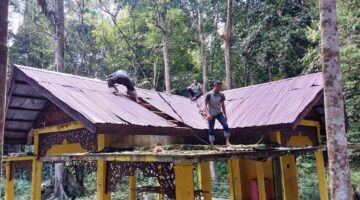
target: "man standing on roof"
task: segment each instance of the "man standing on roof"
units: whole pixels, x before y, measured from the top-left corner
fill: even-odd
[[[196,80],[194,80],[192,84],[188,87],[188,93],[192,101],[194,101],[198,99],[203,93],[201,84]]]
[[[214,128],[215,124],[215,119],[216,119],[220,122],[223,127],[224,137],[225,135],[226,141],[226,145],[231,145],[230,140],[230,130],[227,123],[227,117],[225,105],[224,103],[225,99],[225,94],[221,93],[222,87],[222,82],[218,80],[216,81],[215,81],[213,90],[207,93],[205,99],[205,107],[206,109],[209,128],[209,140],[212,146],[213,144],[214,146],[215,138],[215,132]]]
[[[132,99],[137,102],[138,102],[138,98],[137,93],[134,86],[131,81],[128,74],[125,70],[117,70],[117,71],[107,76],[106,80],[108,84],[109,87],[113,87],[115,89],[114,94],[118,94],[119,92],[119,91],[115,85],[115,84],[119,84],[124,85],[127,89],[127,93],[130,97]]]

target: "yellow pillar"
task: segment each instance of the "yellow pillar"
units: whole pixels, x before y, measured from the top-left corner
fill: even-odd
[[[110,200],[111,198],[111,193],[106,191],[107,168],[107,162],[103,160],[98,160],[97,163],[97,199],[100,200]],[[98,151],[102,151],[103,149],[109,145],[110,140],[110,136],[105,134],[98,134]]]
[[[157,197],[158,200],[164,200],[164,194],[160,193],[159,193]],[[160,186],[159,182],[157,182],[157,186]]]
[[[318,167],[316,167],[318,179],[320,196],[320,200],[328,200],[328,195],[326,179],[326,175],[323,156],[322,151],[317,151],[316,153],[315,151],[316,166]]]
[[[193,163],[184,163],[176,162],[174,166],[175,174],[175,184],[176,196],[176,200],[192,200],[195,198],[194,195],[194,188],[193,167]]]
[[[204,194],[204,200],[210,200],[212,199],[211,190],[211,179],[210,166],[210,162],[206,161],[207,162],[199,162],[198,165],[198,174],[199,180],[200,190],[204,191],[203,196]]]
[[[6,163],[6,175],[5,192],[5,200],[13,200],[14,198],[14,190],[15,178],[11,178],[10,176],[11,172],[11,163],[12,162],[8,161]]]
[[[136,200],[136,175],[135,172],[133,176],[129,176],[129,185],[130,193],[129,200]]]
[[[111,199],[110,192],[107,192],[106,189],[106,169],[107,171],[106,161],[102,160],[98,160],[97,163],[97,199],[100,200],[109,200]]]
[[[315,151],[315,156],[317,168],[316,167],[317,172],[319,188],[320,196],[320,200],[328,200],[328,194],[326,178],[325,164],[324,163],[323,155],[322,151],[317,151],[316,153]],[[316,124],[317,134],[318,143],[321,144],[320,125],[318,124]]]
[[[298,200],[299,198],[297,180],[296,163],[295,156],[284,156],[280,157],[280,162],[282,177],[283,200]]]
[[[230,199],[233,200],[241,200],[242,198],[241,184],[240,167],[240,160],[238,159],[229,159],[228,162],[229,175],[230,191]]]
[[[265,179],[263,164],[262,162],[256,162],[257,179],[258,188],[259,196],[259,200],[266,200],[265,183],[264,179]]]
[[[37,159],[38,158],[34,158],[32,162],[32,185],[31,200],[40,200],[41,198],[41,193],[42,175],[42,161]]]

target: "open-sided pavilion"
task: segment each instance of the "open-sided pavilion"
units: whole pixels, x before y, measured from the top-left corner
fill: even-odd
[[[130,199],[134,200],[139,192],[154,192],[159,194],[159,199],[165,198],[181,200],[188,200],[202,197],[207,200],[211,199],[210,169],[209,161],[226,160],[228,164],[231,199],[299,199],[295,156],[307,153],[315,153],[321,200],[328,199],[323,155],[325,132],[323,100],[323,81],[321,73],[312,74],[278,81],[225,91],[229,125],[232,131],[232,142],[237,145],[230,149],[220,146],[212,147],[203,144],[207,139],[207,123],[203,113],[203,98],[193,102],[184,97],[149,90],[137,89],[141,102],[137,103],[124,96],[115,96],[104,81],[16,65],[9,81],[5,131],[5,144],[34,144],[34,155],[22,156],[6,156],[6,200],[14,199],[14,174],[20,170],[29,170],[32,175],[31,199],[41,199],[42,162],[68,162],[82,166],[84,170],[97,171],[97,196],[99,200],[108,200],[116,185],[123,176],[130,176]],[[135,175],[138,169],[148,176],[157,178],[158,186],[137,187]],[[193,168],[197,168],[200,186],[199,190],[194,189]],[[221,126],[216,126],[218,133],[216,137],[218,143],[222,143]],[[162,152],[153,152],[145,147],[163,146]]]

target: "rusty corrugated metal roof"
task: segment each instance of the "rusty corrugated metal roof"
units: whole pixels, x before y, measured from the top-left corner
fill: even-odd
[[[323,83],[322,72],[313,74],[266,83],[227,91],[224,92],[226,99],[226,106],[230,128],[236,128],[255,127],[296,123],[302,115],[305,110],[313,103],[316,103],[319,98],[322,97]]]
[[[126,126],[131,125],[137,128],[155,127],[176,128],[175,124],[154,113],[124,96],[115,96],[104,81],[45,70],[15,65],[16,81],[11,80],[9,94],[9,105],[23,108],[27,107],[28,111],[17,111],[8,107],[6,124],[9,130],[16,129],[20,122],[27,130],[30,126],[31,120],[35,120],[38,113],[30,109],[42,109],[45,104],[44,99],[56,98],[57,106],[68,113],[75,113],[72,117],[90,126],[102,124],[109,130],[116,125]],[[322,72],[303,76],[225,91],[227,111],[230,129],[238,129],[252,127],[263,127],[275,125],[295,125],[322,96],[323,83]],[[167,94],[150,90],[138,89],[138,95],[145,101],[174,119],[196,130],[207,130],[207,121],[200,113],[203,108],[204,96],[194,102],[182,96]],[[34,97],[30,99],[25,99],[20,95]],[[126,91],[125,87],[119,86],[119,90]],[[10,122],[16,118],[24,121]],[[27,134],[25,129],[21,137]],[[221,128],[217,122],[216,128]],[[29,84],[16,84],[23,82]],[[13,92],[16,96],[10,96]]]
[[[174,127],[175,126],[164,119],[149,111],[145,108],[128,98],[114,95],[112,89],[108,88],[107,84],[103,81],[71,75],[60,73],[21,66],[18,66],[19,69],[66,104],[83,115],[93,123],[95,124],[99,123],[120,124],[129,124],[143,126]]]

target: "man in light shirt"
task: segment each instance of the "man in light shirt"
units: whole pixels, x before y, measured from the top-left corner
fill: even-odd
[[[196,80],[194,80],[192,84],[188,87],[188,93],[192,101],[194,101],[198,99],[203,93],[201,84]]]
[[[229,146],[231,145],[230,140],[230,130],[227,121],[227,115],[224,100],[225,102],[225,95],[221,92],[222,88],[222,82],[218,80],[216,81],[215,81],[213,90],[212,90],[206,94],[205,99],[205,105],[207,117],[209,128],[209,140],[212,146],[213,144],[214,146],[215,138],[215,132],[214,128],[215,124],[215,120],[218,120],[223,127],[223,130],[224,136],[226,140],[226,145]]]

